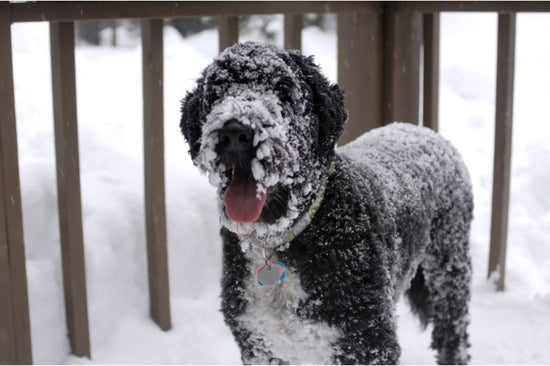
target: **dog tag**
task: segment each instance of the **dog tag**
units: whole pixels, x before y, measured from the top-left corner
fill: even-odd
[[[265,264],[258,267],[256,271],[256,276],[259,286],[271,286],[276,284],[283,280],[285,276],[284,267],[281,262],[276,262],[278,263]]]

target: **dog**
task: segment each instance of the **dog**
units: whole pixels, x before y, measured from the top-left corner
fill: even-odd
[[[403,293],[423,325],[433,324],[432,347],[440,364],[463,364],[469,361],[468,310],[472,269],[468,241],[473,208],[473,196],[468,172],[458,152],[448,141],[429,129],[405,123],[394,123],[368,132],[349,144],[335,148],[347,119],[343,91],[338,85],[329,83],[312,59],[297,52],[247,41],[228,48],[204,69],[195,86],[182,101],[181,129],[195,165],[208,175],[210,183],[217,187],[223,245],[222,313],[239,346],[244,364],[397,364],[401,351],[396,335],[396,302]]]

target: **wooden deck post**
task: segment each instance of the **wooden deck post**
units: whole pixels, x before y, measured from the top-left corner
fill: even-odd
[[[76,94],[74,44],[74,22],[51,22],[50,28],[52,77],[57,177],[59,217],[66,312],[66,320],[72,353],[78,356],[90,357],[90,348],[85,270],[80,183]]]
[[[339,146],[347,143],[366,131],[382,125],[382,115],[383,91],[382,87],[383,75],[383,55],[382,12],[358,12],[354,13],[338,13],[338,83],[344,88],[346,108],[349,114],[349,118],[346,124],[344,133],[339,141]]]
[[[493,186],[491,232],[488,273],[489,277],[493,272],[498,271],[499,275],[497,283],[497,291],[503,291],[505,281],[507,234],[509,199],[512,144],[513,104],[516,16],[514,12],[506,14],[499,14],[498,23],[498,51],[495,128]]]
[[[302,50],[302,35],[303,19],[302,14],[284,14],[284,48],[289,49]]]
[[[383,120],[385,124],[397,121],[419,124],[420,63],[420,54],[422,38],[422,17],[420,13],[415,11],[399,11],[397,4],[387,2],[384,6],[384,38],[385,42],[384,59],[384,101]]]
[[[440,55],[439,42],[439,29],[440,17],[439,13],[428,13],[423,16],[424,63],[423,84],[423,125],[432,129],[438,132],[439,93],[439,59]]]
[[[0,9],[0,364],[31,364],[32,360],[26,270],[19,175],[18,154],[14,98],[11,35],[10,4],[6,2],[0,2]]]
[[[165,195],[164,151],[163,74],[163,19],[153,19],[151,20],[142,20],[141,27],[142,34],[143,104],[144,134],[145,205],[150,301],[150,308],[151,316],[163,331],[171,328],[167,243],[166,224]]]
[[[239,29],[238,28],[239,20],[238,16],[223,16],[223,15],[219,17],[219,53],[223,52],[226,48],[231,46],[238,42]]]
[[[9,3],[0,3],[0,363],[12,363],[27,364],[32,362],[26,271],[19,176],[18,154],[13,87],[13,77],[10,14]]]

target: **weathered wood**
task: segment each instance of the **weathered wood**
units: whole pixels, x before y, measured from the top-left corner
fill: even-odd
[[[301,14],[284,14],[284,48],[289,49],[302,50],[302,39],[303,17]]]
[[[375,13],[343,13],[338,15],[338,83],[345,89],[345,101],[349,116],[343,136],[339,140],[340,145],[347,143],[366,131],[381,125],[382,121],[382,97],[383,93],[382,84],[383,67],[382,58],[383,54],[382,17],[381,12]]]
[[[226,48],[231,46],[238,42],[239,31],[238,27],[239,21],[238,16],[224,16],[219,16],[219,53],[223,52]]]
[[[15,335],[12,289],[11,271],[9,257],[9,248],[7,235],[6,218],[5,194],[3,185],[4,177],[2,159],[0,159],[0,364],[13,364],[17,362],[17,351]]]
[[[10,153],[2,150],[3,131],[4,124],[15,125],[12,64],[10,24],[9,19],[9,9],[5,2],[0,4],[0,118],[2,138],[0,142],[0,151],[1,155],[0,164],[0,364],[12,364],[17,362],[17,349],[15,335],[15,331],[11,273],[7,227],[7,209],[4,197],[7,197],[4,188],[5,173],[3,167],[4,154]]]
[[[378,11],[378,6],[377,2],[333,1],[233,1],[228,2],[218,1],[214,2],[206,1],[181,1],[177,2],[161,1],[97,2],[89,1],[87,2],[32,2],[12,4],[12,22],[43,21],[66,21],[90,19],[145,18],[173,18],[226,15],[231,16],[261,14],[293,14],[316,13],[330,13],[364,11]]]
[[[142,34],[143,86],[144,149],[145,193],[145,202],[147,245],[150,300],[150,312],[153,319],[164,331],[171,328],[167,243],[166,228],[164,153],[164,142],[163,83],[163,22],[160,18],[151,20],[142,20],[141,27]]]
[[[249,1],[212,2],[194,1],[186,1],[172,2],[164,1],[154,2],[148,1],[140,2],[131,1],[127,2],[25,2],[12,4],[12,22],[45,21],[66,21],[92,19],[143,18],[172,18],[225,15],[230,16],[260,14],[295,14],[314,13],[377,12],[380,2],[330,1]],[[550,12],[550,1],[487,1],[483,2],[473,1],[431,1],[413,2],[403,1],[393,3],[403,11],[418,11],[428,13],[447,11],[504,12]]]
[[[432,129],[438,131],[439,94],[439,36],[440,18],[439,13],[424,14],[423,19],[424,56],[423,103],[423,125]]]
[[[32,363],[32,357],[25,257],[19,175],[18,154],[14,99],[10,17],[9,3],[0,1],[0,363],[8,363],[28,364]]]
[[[546,1],[400,1],[394,4],[402,11],[418,11],[426,13],[441,12],[497,12],[504,13],[527,12],[550,12],[550,2]]]
[[[66,314],[66,319],[72,354],[90,357],[90,348],[87,301],[83,235],[79,163],[78,137],[74,47],[74,24],[70,22],[50,23],[51,58],[56,157],[59,221],[61,242]]]
[[[2,163],[2,159],[0,159],[0,364],[12,364],[16,363],[16,344],[15,339],[14,316],[12,293],[11,271],[9,257],[9,250],[6,223],[6,210],[4,198],[5,194],[3,185],[4,175]]]
[[[418,124],[419,120],[420,53],[422,38],[422,15],[417,12],[400,12],[394,3],[384,4],[384,36],[385,40],[384,59],[384,85],[383,120],[384,124],[396,121]]]
[[[503,291],[505,286],[506,254],[510,182],[510,175],[512,144],[513,104],[516,18],[515,14],[500,14],[498,20],[498,48],[495,127],[494,160],[492,210],[490,249],[488,272],[489,276],[497,270],[499,274],[497,285],[498,291]]]

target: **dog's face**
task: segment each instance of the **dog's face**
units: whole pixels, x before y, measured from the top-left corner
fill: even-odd
[[[187,94],[182,103],[181,129],[190,147],[190,153],[195,165],[208,174],[211,183],[218,187],[222,225],[239,234],[265,238],[283,235],[309,208],[333,157],[335,144],[342,131],[347,115],[344,109],[342,90],[336,85],[330,85],[313,61],[297,52],[280,50],[274,47],[248,42],[227,49],[205,69],[194,90]]]

